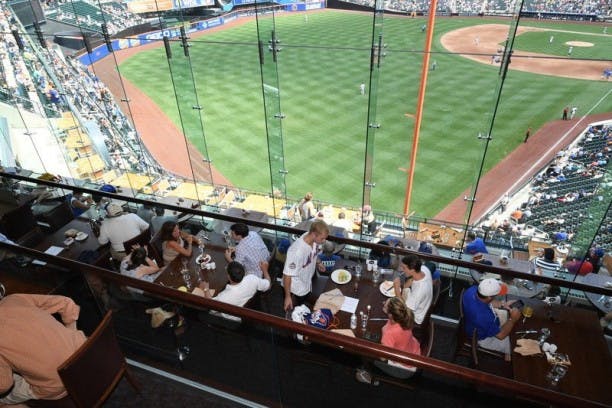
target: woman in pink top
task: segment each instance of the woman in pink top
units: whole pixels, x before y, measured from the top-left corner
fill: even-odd
[[[414,322],[414,317],[413,312],[409,309],[401,298],[394,297],[387,300],[383,306],[383,310],[387,315],[389,320],[382,330],[381,344],[408,353],[420,355],[420,346],[418,340],[413,336],[412,329]],[[416,367],[406,365],[392,361],[382,360],[376,360],[373,364],[386,374],[397,378],[404,379],[412,377],[416,371]],[[366,369],[358,369],[356,375],[356,379],[361,382],[371,383],[371,375]]]

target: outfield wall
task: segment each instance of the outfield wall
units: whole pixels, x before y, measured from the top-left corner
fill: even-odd
[[[179,27],[153,31],[138,35],[134,38],[112,39],[110,44],[113,50],[116,51],[136,47],[154,42],[163,40],[164,37],[172,38],[179,38],[181,34]],[[200,32],[226,24],[239,18],[255,15],[254,9],[246,9],[237,11],[218,17],[189,24],[185,27],[187,35]],[[108,56],[110,53],[106,44],[101,44],[92,50],[92,53],[84,53],[77,58],[81,63],[87,66],[92,64]],[[323,1],[316,3],[294,3],[285,5],[282,10],[287,12],[291,12],[321,9],[325,8],[326,3]],[[258,8],[257,13],[262,15],[262,10]],[[279,11],[276,7],[274,10]]]

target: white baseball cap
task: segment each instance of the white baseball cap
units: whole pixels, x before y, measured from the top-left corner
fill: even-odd
[[[507,293],[508,289],[506,285],[493,278],[488,278],[481,281],[478,287],[478,291],[482,296],[486,296],[490,297],[491,296],[504,295]]]

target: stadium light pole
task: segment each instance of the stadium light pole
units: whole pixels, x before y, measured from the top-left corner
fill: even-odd
[[[425,49],[423,55],[423,60],[420,86],[418,96],[413,136],[409,172],[408,170],[405,198],[403,215],[407,216],[408,212],[409,213],[415,167],[416,167],[416,161],[420,130],[423,112],[424,100],[429,68],[430,54],[436,16],[437,0],[431,0],[425,42]]]

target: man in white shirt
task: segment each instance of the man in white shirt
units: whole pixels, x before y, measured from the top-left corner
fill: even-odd
[[[327,238],[329,234],[329,226],[322,220],[315,220],[310,226],[309,231],[303,235],[291,245],[287,253],[283,274],[283,284],[285,297],[284,302],[284,311],[291,311],[295,305],[302,304],[311,291],[312,287],[312,280],[316,266],[320,272],[325,272],[325,268],[320,262],[317,256],[318,248]]]
[[[225,254],[225,260],[231,263],[232,259],[242,264],[247,274],[253,274],[260,278],[263,272],[260,267],[261,262],[266,262],[270,259],[270,254],[267,247],[260,236],[260,235],[253,231],[249,231],[248,225],[241,223],[235,223],[230,228],[231,238],[238,243],[236,247],[226,249]]]
[[[115,203],[110,203],[107,207],[107,217],[102,223],[100,227],[100,233],[98,237],[98,241],[102,246],[110,242],[111,246],[110,249],[111,255],[116,261],[121,261],[126,255],[123,243],[135,237],[144,231],[149,228],[149,224],[133,213],[123,213],[122,207]]]
[[[416,325],[421,325],[431,304],[433,296],[433,288],[431,274],[428,268],[422,266],[421,261],[418,256],[411,254],[402,258],[400,266],[403,273],[406,278],[405,282],[402,286],[400,277],[394,279],[395,295],[404,299],[407,306],[413,311]]]
[[[333,222],[332,225],[343,229],[350,234],[353,230],[353,221],[346,218],[346,215],[344,211],[341,211],[338,215],[338,219]]]
[[[222,291],[213,299],[218,301],[242,307],[259,291],[266,291],[270,288],[271,280],[268,270],[268,262],[261,262],[260,267],[263,274],[263,279],[253,274],[246,274],[243,265],[235,261],[231,261],[226,268],[228,274],[229,282],[223,291]],[[240,317],[214,311],[210,313],[219,315],[227,319],[235,321],[241,321]],[[206,298],[212,298],[209,288],[208,282],[202,282],[201,287]]]

